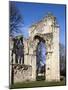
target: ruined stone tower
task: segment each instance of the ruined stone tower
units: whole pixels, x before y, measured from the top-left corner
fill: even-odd
[[[46,49],[46,58],[45,62],[46,60],[45,73],[45,80],[48,81],[60,81],[60,65],[59,50],[59,28],[60,30],[58,23],[57,25],[56,17],[55,17],[50,13],[49,12],[47,16],[46,16],[40,21],[32,25],[29,29],[29,37],[26,41],[26,39],[23,39],[24,49],[24,63],[20,65],[19,62],[17,65],[15,62],[15,53],[13,56],[13,63],[12,62],[11,67],[13,64],[14,77],[14,82],[23,82],[28,80],[31,81],[35,81],[36,79],[36,68],[37,70],[36,62],[37,58],[36,53],[38,43],[40,40],[44,42]],[[13,45],[13,40],[12,42],[11,40],[12,43],[9,44],[11,44],[10,47],[10,63],[12,58],[11,56]],[[13,69],[9,70],[12,71],[12,70]]]
[[[29,63],[31,60],[32,66],[32,76],[33,80],[36,80],[36,46],[37,46],[39,38],[45,41],[46,53],[46,65],[45,70],[46,68],[45,77],[47,81],[59,81],[60,79],[60,73],[59,58],[59,25],[57,24],[56,17],[55,17],[50,13],[48,13],[48,15],[40,21],[37,23],[31,26],[29,30],[29,41],[28,45],[29,49],[29,55],[30,59],[29,57]],[[38,38],[36,37],[40,37]]]

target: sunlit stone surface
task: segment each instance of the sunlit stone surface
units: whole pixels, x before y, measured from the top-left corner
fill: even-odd
[[[45,80],[50,81],[60,81],[60,74],[59,59],[59,26],[56,21],[56,19],[53,15],[49,14],[47,16],[37,23],[31,26],[29,30],[29,38],[30,39],[26,40],[23,41],[24,45],[24,63],[26,66],[30,65],[30,67],[28,67],[28,70],[24,70],[22,74],[21,71],[18,70],[16,75],[15,73],[14,76],[14,82],[20,82],[28,80],[25,78],[29,77],[27,78],[34,81],[35,79],[36,81],[36,68],[37,70],[36,62],[37,58],[36,56],[36,52],[37,46],[39,41],[43,41],[46,49],[46,57],[44,61],[45,64],[46,62],[45,72],[46,70],[45,75]],[[29,73],[29,74],[26,73],[30,72]],[[31,66],[31,70],[30,68]],[[24,76],[24,80],[23,78]],[[11,58],[10,59],[11,61]],[[15,69],[14,70],[15,72]]]

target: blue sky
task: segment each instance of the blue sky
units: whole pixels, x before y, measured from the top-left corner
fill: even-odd
[[[19,10],[21,15],[23,16],[24,21],[24,25],[21,29],[23,34],[24,34],[24,37],[28,38],[28,29],[30,25],[31,27],[31,23],[32,24],[39,21],[40,20],[45,16],[46,16],[48,12],[52,12],[55,17],[56,15],[57,21],[59,23],[60,27],[60,42],[64,44],[65,46],[65,31],[66,33],[65,26],[65,10],[66,6],[64,5],[50,4],[45,4],[41,3],[43,4],[37,3],[33,3],[19,2],[14,2]]]

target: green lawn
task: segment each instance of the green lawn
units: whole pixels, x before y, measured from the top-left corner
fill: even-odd
[[[56,82],[52,82],[40,81],[36,81],[28,82],[28,81],[24,83],[17,83],[11,86],[10,88],[27,88],[38,87],[42,87],[55,86],[64,86],[65,85],[65,81],[63,80],[64,81]]]

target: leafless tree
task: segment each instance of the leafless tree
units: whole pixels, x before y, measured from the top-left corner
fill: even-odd
[[[12,37],[14,34],[15,33],[21,33],[21,29],[20,29],[23,24],[23,18],[20,13],[19,10],[16,5],[14,1],[13,3],[12,0],[9,4],[9,27],[10,31],[9,32]]]
[[[65,76],[66,74],[66,53],[65,46],[64,45],[60,43],[60,74]]]

